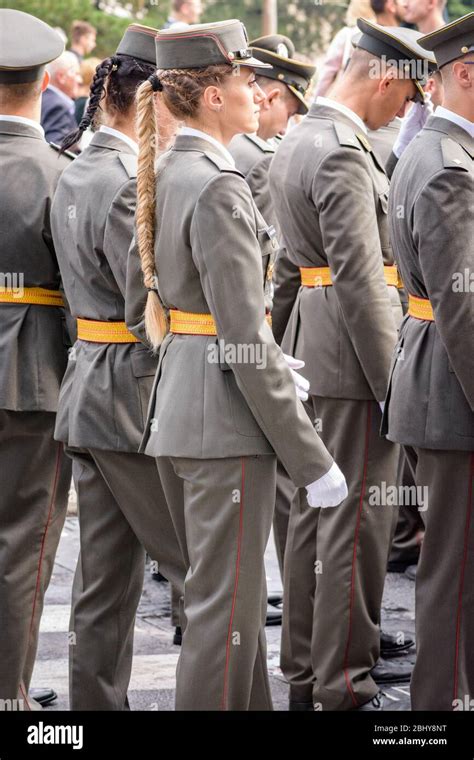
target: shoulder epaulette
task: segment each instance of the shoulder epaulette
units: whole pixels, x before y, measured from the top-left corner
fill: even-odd
[[[225,172],[237,174],[245,179],[244,175],[236,168],[232,166],[226,158],[217,154],[212,151],[207,151],[203,154],[219,169],[220,172]]]
[[[443,159],[443,164],[445,168],[455,168],[470,171],[467,154],[463,149],[462,146],[450,137],[446,137],[441,139],[441,147]]]
[[[127,173],[130,178],[136,178],[137,174],[138,164],[138,159],[136,155],[121,152],[119,154],[119,158]]]
[[[276,153],[276,145],[273,145],[267,141],[262,139],[255,134],[246,134],[245,137],[247,139],[259,148],[262,152],[267,153]]]
[[[333,124],[337,137],[341,146],[347,146],[352,147],[358,150],[363,150],[354,132],[351,127],[341,122],[334,121]]]

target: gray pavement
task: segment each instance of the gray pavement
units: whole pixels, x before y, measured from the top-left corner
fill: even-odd
[[[173,710],[175,673],[180,648],[172,644],[173,632],[170,622],[170,604],[169,585],[152,580],[151,567],[147,566],[144,587],[136,623],[135,638],[135,654],[129,696],[131,708],[135,710]],[[40,632],[38,655],[31,686],[50,686],[58,692],[58,700],[46,710],[68,710],[68,629],[71,587],[79,546],[78,517],[68,516],[62,536],[51,583],[47,593]],[[414,636],[414,583],[402,574],[388,574],[386,583],[383,608],[383,628],[395,634],[404,632]],[[268,663],[275,710],[288,710],[288,689],[279,667],[279,655],[281,627],[267,627]],[[281,593],[281,584],[274,545],[271,537],[266,555],[267,581],[269,593]],[[387,696],[386,703],[389,710],[409,710],[409,689],[406,684],[383,689]],[[403,661],[414,661],[414,654],[409,654]]]

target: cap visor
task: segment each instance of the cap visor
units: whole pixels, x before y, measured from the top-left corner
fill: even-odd
[[[288,88],[292,93],[300,102],[300,106],[298,110],[298,115],[305,115],[308,113],[309,107],[306,101],[301,93],[297,89],[292,86],[287,84]]]
[[[265,63],[253,57],[242,60],[236,58],[232,63],[236,65],[262,69],[272,69],[273,67],[271,64]]]

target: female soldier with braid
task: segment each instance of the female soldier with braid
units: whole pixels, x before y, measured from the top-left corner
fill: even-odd
[[[73,461],[73,474],[78,495],[81,550],[74,580],[70,630],[76,637],[70,648],[70,698],[72,710],[123,710],[128,706],[127,693],[132,661],[134,621],[143,583],[145,547],[169,579],[182,589],[185,567],[153,459],[137,453],[157,359],[127,331],[123,320],[127,255],[133,232],[136,191],[137,150],[135,131],[135,90],[155,69],[155,30],[135,25],[128,28],[116,54],[99,65],[92,85],[89,106],[77,132],[66,139],[65,146],[76,142],[101,107],[105,123],[59,183],[52,209],[52,229],[67,299],[73,316],[77,319],[78,339],[73,347],[60,396],[56,438],[64,442]],[[166,140],[166,123],[161,140]]]
[[[161,343],[160,360],[142,449],[156,458],[168,501],[186,556],[188,570],[185,583],[184,608],[186,623],[177,674],[176,709],[271,709],[264,630],[266,604],[264,553],[272,523],[277,454],[296,486],[307,486],[311,506],[337,506],[347,495],[344,477],[319,438],[297,396],[289,367],[274,339],[265,315],[270,306],[269,260],[274,249],[273,235],[254,205],[249,188],[225,147],[236,133],[256,132],[262,94],[255,81],[254,69],[267,66],[252,57],[243,25],[234,20],[160,32],[156,39],[158,72],[138,90],[139,146],[137,235],[145,285],[149,289],[145,317],[149,337],[155,348]],[[161,99],[175,117],[185,123],[171,151],[160,157],[155,178],[150,138],[153,132],[153,91],[161,91]],[[134,330],[134,298],[139,298],[136,250],[131,248],[130,261],[126,311],[128,326]],[[179,478],[179,489],[169,477],[169,462]]]

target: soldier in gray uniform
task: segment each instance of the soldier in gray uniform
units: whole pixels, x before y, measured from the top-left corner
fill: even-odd
[[[61,173],[71,160],[60,156],[45,140],[40,123],[41,95],[49,82],[44,66],[63,52],[63,40],[52,28],[33,16],[15,10],[1,9],[0,16],[2,45],[0,53],[0,162],[2,170],[0,229],[0,306],[2,327],[0,333],[0,467],[2,474],[0,494],[0,700],[22,700],[24,709],[34,709],[39,706],[27,696],[35,658],[44,596],[50,580],[55,555],[65,517],[72,466],[53,436],[60,384],[66,367],[68,341],[58,265],[51,235],[49,214],[52,198]],[[50,691],[49,700],[56,696]]]
[[[413,710],[461,710],[474,695],[474,651],[472,646],[474,567],[474,312],[473,308],[474,228],[474,12],[419,40],[422,47],[435,52],[444,87],[444,101],[402,156],[394,172],[390,200],[390,230],[397,262],[409,297],[409,306],[395,351],[383,427],[389,439],[404,444],[414,472],[416,484],[428,488],[428,505],[422,515],[426,528],[416,580],[416,613],[417,657],[411,686]]]
[[[424,97],[415,66],[405,70],[407,62],[424,61],[424,52],[404,29],[387,29],[359,19],[362,35],[347,70],[331,99],[317,98],[308,115],[281,143],[270,168],[270,186],[289,257],[300,267],[301,284],[282,345],[284,351],[305,361],[305,373],[311,385],[311,414],[327,446],[342,467],[348,481],[349,496],[341,510],[315,512],[307,507],[304,492],[299,492],[292,505],[285,560],[282,668],[290,683],[290,708],[311,710],[313,703],[322,709],[339,710],[380,708],[379,690],[371,674],[380,653],[380,610],[392,525],[392,512],[390,506],[369,504],[371,489],[379,493],[383,485],[395,484],[399,448],[378,435],[392,355],[402,314],[397,288],[398,280],[388,236],[388,179],[366,136],[367,127],[376,129],[403,111],[407,100]],[[382,59],[396,62],[386,72],[383,68]]]
[[[257,76],[257,82],[267,97],[261,107],[258,130],[255,134],[235,136],[228,147],[235,161],[237,169],[245,176],[258,209],[267,223],[274,226],[280,239],[280,233],[270,194],[269,181],[269,169],[277,146],[273,138],[286,132],[289,120],[296,114],[305,115],[308,110],[305,97],[316,68],[294,59],[295,46],[287,36],[275,34],[259,38],[249,43],[255,55],[265,62],[271,64],[272,68]],[[290,507],[295,488],[279,461],[277,468],[277,486],[273,526],[278,562],[283,579],[283,563]],[[294,360],[292,365],[294,369],[302,369],[305,363]],[[286,252],[282,249],[277,253],[276,262],[282,256],[286,257]],[[266,620],[272,613],[269,607]]]
[[[77,143],[83,130],[89,126],[100,104],[104,122],[86,149],[62,177],[52,207],[52,231],[71,313],[77,320],[78,339],[73,348],[61,391],[55,437],[66,445],[73,462],[73,474],[78,496],[81,549],[74,579],[70,628],[70,703],[73,710],[122,710],[128,708],[127,691],[131,672],[135,615],[142,589],[146,549],[182,594],[185,567],[154,460],[138,453],[157,360],[127,329],[124,322],[127,252],[132,239],[136,201],[137,147],[135,128],[135,89],[155,71],[155,30],[135,24],[128,28],[114,55],[99,64],[91,88],[90,104],[77,132],[72,134],[64,144]]]
[[[142,449],[156,458],[172,514],[187,555],[188,566],[184,597],[185,628],[177,675],[176,705],[179,710],[230,710],[271,709],[264,629],[266,602],[264,554],[272,522],[277,454],[296,484],[308,487],[309,499],[316,505],[337,506],[345,496],[345,481],[310,422],[296,394],[292,375],[265,317],[271,306],[268,268],[278,244],[255,206],[248,186],[226,148],[234,134],[256,132],[262,95],[253,70],[268,66],[252,56],[243,24],[236,20],[160,32],[156,40],[158,74],[139,89],[138,100],[140,143],[138,183],[137,233],[145,286],[149,289],[145,322],[153,345],[161,344],[160,359]],[[171,151],[160,158],[155,179],[149,131],[153,129],[152,96],[156,90],[175,117],[185,122]],[[167,481],[170,462],[182,484],[179,492]],[[136,249],[131,249],[130,273],[136,272]]]

